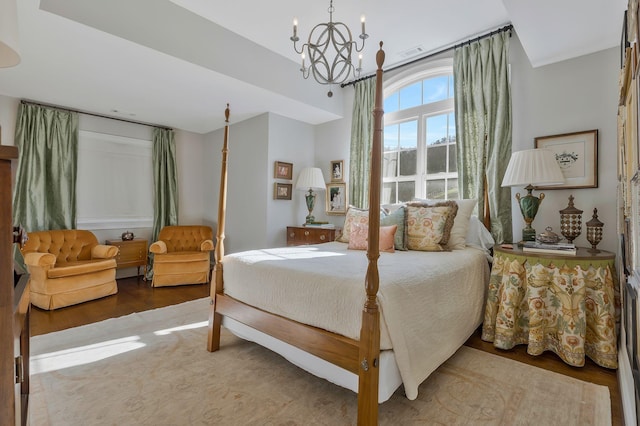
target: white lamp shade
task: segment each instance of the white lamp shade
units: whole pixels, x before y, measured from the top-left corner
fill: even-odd
[[[544,149],[532,149],[515,152],[513,152],[508,165],[502,183],[502,187],[514,186],[541,185],[558,185],[565,182],[563,174],[552,151]]]
[[[17,5],[16,0],[0,0],[0,67],[9,67],[17,65],[20,61],[18,42]]]
[[[296,189],[301,190],[307,190],[311,189],[316,190],[325,190],[326,188],[324,178],[322,172],[320,168],[310,168],[304,168],[300,173],[296,185]]]

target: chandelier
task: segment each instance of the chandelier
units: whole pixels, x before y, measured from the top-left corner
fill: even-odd
[[[302,56],[302,65],[300,70],[306,80],[311,74],[318,83],[330,85],[330,89],[327,95],[332,97],[331,84],[342,84],[350,77],[351,73],[357,78],[361,73],[362,55],[360,55],[357,69],[352,62],[352,51],[361,52],[364,48],[365,41],[368,36],[365,32],[365,18],[361,17],[361,33],[359,37],[362,41],[362,46],[358,49],[357,42],[353,41],[351,31],[343,22],[333,22],[333,0],[331,0],[328,10],[330,18],[328,23],[321,23],[316,25],[309,34],[308,40],[299,50],[297,44],[300,39],[297,35],[297,18],[293,23],[293,34],[290,38],[294,44],[294,50]],[[311,64],[306,68],[304,61],[307,56]]]

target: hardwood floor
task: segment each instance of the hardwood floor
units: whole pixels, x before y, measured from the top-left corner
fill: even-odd
[[[32,306],[31,315],[31,335],[38,335],[100,321],[106,319],[180,303],[195,299],[209,296],[209,285],[198,284],[194,285],[152,288],[149,283],[139,278],[125,278],[117,281],[119,290],[116,295],[48,312]],[[508,351],[496,349],[492,344],[481,340],[479,329],[465,344],[470,347],[583,380],[609,387],[612,406],[612,426],[624,426],[620,392],[618,386],[616,370],[611,370],[600,367],[587,358],[585,366],[580,368],[568,366],[553,353],[548,352],[536,357],[526,354],[526,346],[522,345]]]

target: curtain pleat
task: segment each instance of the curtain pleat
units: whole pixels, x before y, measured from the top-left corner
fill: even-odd
[[[349,187],[349,204],[359,208],[367,208],[368,203],[370,159],[373,131],[373,110],[375,102],[375,97],[376,77],[360,81],[354,84],[355,91],[352,115],[351,140],[350,146]]]
[[[478,216],[482,218],[485,214],[484,198],[486,192],[491,223],[491,232],[497,243],[512,242],[511,188],[502,188],[501,183],[511,154],[512,138],[511,99],[508,71],[509,31],[504,31],[489,37],[456,48],[454,55],[455,107],[457,142],[459,148],[457,152],[459,189],[462,198],[478,199]]]

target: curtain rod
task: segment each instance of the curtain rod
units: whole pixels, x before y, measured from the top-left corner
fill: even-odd
[[[166,126],[156,125],[148,123],[132,120],[121,118],[113,117],[96,113],[89,112],[77,110],[50,104],[46,104],[27,100],[21,100],[21,103],[28,104],[50,108],[82,114],[92,116],[125,122],[133,124],[142,125],[150,127],[154,127],[163,129],[168,130],[174,130],[171,128]]]
[[[510,24],[503,27],[463,42],[447,47],[435,52],[433,52],[424,56],[410,61],[384,70],[385,73],[411,65],[415,63],[458,48],[502,32],[513,30],[513,25]],[[341,88],[354,84],[360,81],[366,80],[375,77],[375,73],[371,75],[365,76],[346,83],[341,84]]]

